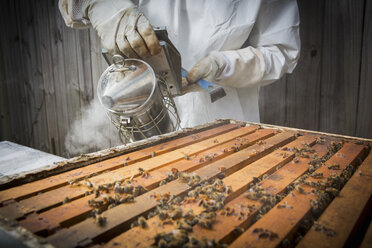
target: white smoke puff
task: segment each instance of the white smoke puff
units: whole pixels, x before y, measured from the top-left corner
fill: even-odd
[[[113,125],[107,116],[104,108],[97,100],[93,100],[89,106],[82,110],[81,116],[74,120],[72,126],[65,139],[65,146],[70,156],[74,156],[82,154],[101,150],[122,144],[119,137],[117,129]]]

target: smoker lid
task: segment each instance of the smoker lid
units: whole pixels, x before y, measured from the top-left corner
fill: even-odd
[[[106,109],[114,113],[125,115],[129,115],[138,111],[150,100],[155,91],[157,84],[156,76],[152,68],[144,61],[137,59],[125,59],[119,55],[114,55],[114,64],[108,67],[100,77],[97,88],[97,92],[99,100]]]

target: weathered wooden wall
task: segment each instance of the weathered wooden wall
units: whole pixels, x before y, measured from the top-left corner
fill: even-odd
[[[300,60],[296,69],[293,74],[285,76],[279,81],[261,89],[260,98],[260,104],[261,122],[308,129],[372,138],[372,112],[370,108],[372,104],[372,15],[372,1],[354,1],[350,0],[334,1],[315,0],[311,1],[302,0],[298,1],[301,19],[301,41],[302,47]]]
[[[95,97],[95,88],[101,73],[106,66],[101,55],[100,41],[93,30],[74,30],[66,27],[57,8],[57,1],[43,0],[38,1],[14,0],[0,1],[0,28],[1,32],[0,47],[0,140],[9,140],[45,151],[67,157],[74,155],[68,152],[65,146],[66,132],[71,129],[74,120],[81,115],[83,110]],[[300,62],[294,73],[273,84],[261,89],[260,108],[261,122],[294,127],[372,138],[372,114],[370,110],[372,103],[372,23],[372,2],[367,0],[315,1],[299,0],[301,20],[301,31],[302,49]]]

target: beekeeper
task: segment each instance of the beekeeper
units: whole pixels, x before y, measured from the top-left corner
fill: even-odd
[[[143,58],[158,53],[161,49],[151,26],[166,26],[170,39],[180,52],[182,60],[182,67],[189,71],[186,77],[189,83],[194,83],[199,79],[204,79],[224,87],[227,96],[211,104],[208,93],[202,90],[186,94],[175,99],[181,120],[182,127],[190,127],[223,118],[230,118],[249,121],[259,122],[259,111],[258,102],[260,86],[266,85],[279,79],[283,74],[292,72],[296,65],[299,55],[300,48],[298,7],[295,0],[165,0],[142,0],[138,1],[122,0],[59,0],[59,7],[67,26],[75,28],[83,28],[93,26],[101,39],[103,47],[107,49],[112,55],[120,52],[128,57],[138,57]]]

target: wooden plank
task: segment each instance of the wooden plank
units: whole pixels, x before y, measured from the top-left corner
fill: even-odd
[[[39,17],[35,16],[36,10],[36,6],[31,4],[27,1],[21,4],[24,6],[20,10],[25,12],[20,15],[25,15],[27,21],[26,24],[27,28],[25,29],[27,52],[28,57],[25,61],[29,65],[25,67],[30,69],[28,73],[31,98],[33,98],[34,106],[33,106],[31,119],[32,123],[31,139],[35,139],[36,141],[33,148],[48,152],[50,151],[47,121],[46,104],[46,94],[44,84],[43,74],[41,66],[41,37],[39,36],[38,29]]]
[[[318,224],[334,231],[334,235],[328,235],[324,232],[316,230],[313,228],[308,231],[297,247],[344,247],[348,239],[350,239],[351,235],[361,217],[363,212],[371,210],[366,208],[368,202],[371,198],[372,194],[372,154],[370,154],[342,189],[339,195],[327,208],[317,221]]]
[[[2,32],[7,35],[1,35],[1,46],[4,63],[4,73],[8,99],[9,112],[11,113],[9,116],[10,131],[8,140],[19,143],[27,144],[28,140],[28,136],[24,131],[30,131],[31,126],[27,120],[29,116],[26,106],[27,106],[26,97],[28,92],[24,87],[25,81],[27,77],[24,60],[25,55],[22,50],[24,49],[25,43],[25,34],[20,31],[23,16],[18,11],[18,2],[14,1],[8,1],[6,2],[2,2],[1,11],[1,24]],[[28,124],[21,124],[25,122]]]
[[[188,160],[182,160],[160,168],[150,173],[149,177],[138,177],[134,178],[133,183],[134,186],[140,185],[148,190],[151,190],[159,185],[159,181],[166,179],[169,173],[175,169],[180,172],[188,171],[189,172],[194,171],[214,161],[225,157],[235,152],[235,149],[231,149],[231,147],[237,147],[241,149],[245,148],[253,144],[259,140],[267,138],[273,135],[277,131],[268,129],[261,129],[254,133],[239,138],[239,143],[235,140],[219,145],[196,155]],[[83,216],[87,216],[93,208],[89,206],[88,201],[95,198],[94,195],[91,195],[52,209],[37,215],[31,215],[20,222],[22,226],[33,232],[40,232],[47,228],[50,231],[58,227],[62,224],[64,227],[71,225]],[[213,160],[205,160],[205,156],[211,156],[213,154]],[[114,193],[112,192],[106,195],[114,197]]]
[[[51,68],[53,75],[55,94],[56,107],[58,105],[58,111],[56,113],[58,124],[58,138],[55,142],[59,143],[59,150],[56,154],[66,158],[68,154],[66,150],[65,143],[65,138],[69,129],[69,115],[67,105],[68,93],[66,89],[65,69],[63,51],[63,44],[62,29],[67,28],[62,18],[58,8],[58,3],[55,1],[46,1],[49,14],[48,18],[50,26],[49,26],[51,38],[50,40],[51,52],[50,50],[51,58]]]
[[[78,67],[76,53],[77,55],[76,44],[76,36],[78,31],[72,29],[64,26],[62,29],[63,51],[64,65],[64,75],[67,94],[67,110],[69,122],[69,126],[68,130],[71,130],[76,119],[77,119],[81,116],[80,109],[79,90],[78,75]],[[78,154],[73,154],[70,147],[68,147],[67,152],[67,158]],[[66,146],[70,144],[66,140]],[[68,137],[65,138],[68,139]]]
[[[55,154],[59,154],[60,147],[58,141],[58,128],[59,124],[57,118],[57,111],[55,97],[56,97],[54,83],[51,54],[50,40],[52,37],[50,33],[50,29],[49,20],[48,14],[50,11],[47,4],[48,1],[42,1],[38,7],[33,9],[35,12],[37,30],[36,28],[37,36],[40,37],[39,43],[41,44],[40,49],[40,67],[42,75],[45,101],[46,110],[45,120],[47,129],[43,131],[48,133],[48,152]]]
[[[11,119],[12,117],[10,113],[10,100],[8,96],[9,95],[7,82],[5,58],[4,55],[4,48],[6,43],[5,38],[8,39],[10,36],[4,37],[4,35],[0,37],[0,117],[1,115],[0,122],[0,140],[12,140],[12,132]],[[1,30],[5,30],[4,26],[6,22],[6,17],[4,13],[7,8],[7,3],[4,1],[0,1],[0,26]]]
[[[372,242],[372,221],[368,228],[366,233],[360,246],[360,248],[369,248],[371,246]]]
[[[302,185],[305,193],[300,193],[295,190],[281,201],[278,205],[288,205],[293,207],[291,208],[280,208],[274,207],[255,223],[230,245],[233,247],[275,247],[279,245],[282,240],[292,234],[298,226],[301,220],[311,212],[311,205],[309,200],[311,199],[316,201],[319,198],[314,194],[310,193],[312,189],[310,186]],[[332,174],[340,175],[343,169],[344,169],[350,164],[355,164],[359,157],[361,157],[365,151],[365,147],[350,143],[346,143],[334,156],[325,163],[326,166],[318,168],[314,173],[323,173],[323,178],[321,179],[308,178],[307,180],[315,181],[319,181],[330,176]],[[258,238],[258,234],[253,231],[257,228],[260,228],[269,230],[277,235],[277,237],[271,239],[267,238]],[[341,170],[331,170],[326,167],[337,163],[339,164]]]
[[[195,233],[198,238],[207,237],[205,238],[213,239],[222,243],[231,243],[238,235],[235,231],[236,226],[237,227],[245,229],[249,227],[259,213],[259,207],[264,206],[260,202],[248,199],[243,194],[226,205],[226,207],[233,209],[236,214],[243,210],[241,206],[255,206],[255,209],[251,211],[240,219],[233,215],[229,216],[223,215],[217,215],[216,222],[212,230],[203,231],[203,233],[200,233],[200,227],[195,227]],[[308,168],[308,161],[311,159],[299,158],[299,162],[296,163],[290,162],[261,182],[258,185],[264,189],[268,194],[275,195],[281,194],[286,188],[289,185],[295,180],[304,174]],[[318,144],[314,148],[320,157],[326,155],[327,151],[327,146]]]
[[[324,0],[308,1],[297,1],[299,10],[300,20],[300,26],[301,48],[300,57],[296,68],[292,74],[287,75],[286,92],[281,94],[277,91],[269,97],[279,95],[285,95],[286,105],[285,117],[286,121],[282,125],[313,130],[318,130],[319,125],[321,74],[321,59],[323,50],[322,47],[323,36],[322,32],[323,28],[324,12]],[[276,104],[274,100],[274,105]]]
[[[372,17],[370,13],[372,13],[372,1],[365,1],[364,20],[363,38],[363,42],[361,56],[361,69],[360,76],[359,95],[357,112],[356,127],[356,136],[368,138],[372,138],[372,130],[369,125],[372,123],[372,116],[370,113],[370,107],[372,104],[371,91],[372,93],[372,84],[370,83],[372,80],[372,22]]]
[[[261,87],[259,93],[259,104],[260,118],[260,122],[270,124],[288,126],[288,123],[286,119],[287,103],[286,99],[287,95],[286,93],[287,85],[287,74],[279,80],[272,84],[265,86]]]
[[[239,124],[229,124],[221,126],[215,128],[197,133],[175,140],[167,142],[127,154],[116,157],[100,162],[94,163],[90,165],[53,176],[6,190],[0,191],[0,203],[12,199],[17,200],[32,196],[40,192],[45,192],[60,186],[66,185],[70,180],[82,178],[110,169],[115,169],[123,165],[125,159],[129,158],[128,165],[151,157],[152,153],[162,154],[193,143],[227,132],[239,127]],[[256,127],[252,128],[252,133],[256,128]]]
[[[340,1],[325,1],[325,8],[323,36],[322,68],[320,114],[320,130],[335,133],[350,135],[355,135],[358,95],[358,88],[361,54],[364,1],[354,1],[342,0]]]
[[[224,184],[231,187],[231,191],[225,201],[226,206],[233,208],[236,204],[240,206],[246,203],[247,198],[243,197],[235,198],[253,182],[254,177],[261,177],[265,174],[269,174],[279,166],[281,166],[292,160],[294,153],[290,151],[283,151],[279,152],[275,151],[252,163],[248,166],[223,179]],[[176,223],[163,225],[161,220],[157,216],[147,220],[148,226],[145,230],[139,227],[133,228],[111,240],[104,246],[111,247],[117,246],[132,247],[146,247],[151,245],[154,241],[154,236],[158,233],[165,232],[169,232],[177,228]],[[242,222],[233,216],[226,216],[218,215],[216,220],[211,230],[194,226],[190,236],[194,236],[200,240],[204,237],[217,241],[225,237],[227,233],[232,232],[236,226],[236,222]],[[316,136],[304,136],[286,145],[287,148],[292,149],[295,147],[302,147],[302,144],[310,144],[314,143]],[[191,209],[195,215],[200,208],[195,204],[189,204],[181,207],[184,213]],[[265,188],[273,190],[269,183],[268,185],[261,185]],[[270,176],[261,183],[264,183],[270,179],[273,176]],[[322,147],[325,152],[327,152],[327,147]],[[307,163],[303,162],[306,166],[307,169]],[[238,198],[244,198],[239,200],[237,201]],[[295,167],[299,167],[298,163]],[[128,240],[133,241],[134,242],[128,242]],[[225,217],[225,222],[222,221]],[[241,180],[243,178],[246,180]]]
[[[192,144],[182,148],[150,158],[146,160],[134,163],[130,166],[123,167],[124,161],[121,161],[121,168],[114,170],[89,178],[90,182],[94,185],[99,185],[113,183],[118,180],[128,179],[132,177],[140,175],[139,167],[143,169],[143,170],[150,171],[185,158],[185,153],[190,156],[216,146],[220,143],[226,142],[230,140],[254,131],[259,127],[255,126],[248,126],[231,131],[231,132],[207,139],[197,143]],[[23,200],[18,203],[11,204],[0,209],[0,214],[14,219],[22,217],[25,214],[54,206],[63,202],[66,197],[72,200],[82,197],[89,188],[85,184],[77,187],[69,185]]]
[[[128,224],[134,218],[147,212],[154,208],[157,204],[156,199],[150,196],[154,194],[168,194],[177,196],[185,193],[192,188],[178,179],[146,193],[136,198],[135,203],[131,204],[120,205],[110,209],[105,212],[107,222],[105,226],[99,227],[93,224],[94,220],[91,218],[85,220],[67,229],[64,229],[49,237],[47,240],[57,247],[62,245],[67,246],[74,246],[87,244],[94,240],[105,238],[107,239],[120,233]],[[274,149],[287,143],[294,139],[294,134],[289,132],[282,132],[266,140],[266,143],[262,145],[255,145],[212,163],[194,172],[199,175],[203,181],[214,178],[222,173],[220,167],[225,167],[224,174],[228,175],[244,167],[269,153]]]

